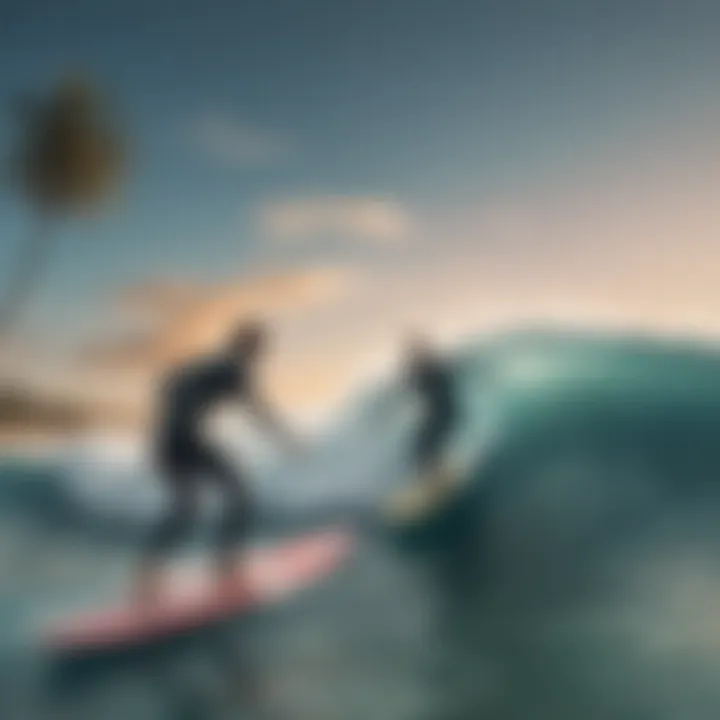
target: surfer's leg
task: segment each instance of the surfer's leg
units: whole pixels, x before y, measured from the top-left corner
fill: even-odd
[[[197,495],[194,485],[187,482],[177,484],[173,491],[173,497],[169,509],[158,524],[151,535],[149,545],[149,552],[151,556],[163,558],[171,551],[186,534],[190,528],[196,513],[196,499]]]
[[[223,495],[223,509],[222,516],[218,529],[217,543],[218,555],[218,570],[222,578],[231,578],[235,573],[237,566],[235,554],[249,534],[253,517],[251,499],[241,472],[219,452],[215,451],[207,459],[207,468]]]
[[[197,506],[197,487],[188,477],[176,473],[168,484],[171,489],[172,496],[169,508],[151,532],[146,547],[140,575],[140,595],[143,600],[152,600],[157,597],[161,583],[162,569],[170,552],[189,530],[196,514]]]
[[[451,429],[451,424],[446,417],[432,419],[426,423],[418,434],[415,446],[413,459],[418,478],[422,481],[435,481],[440,473],[442,457]]]

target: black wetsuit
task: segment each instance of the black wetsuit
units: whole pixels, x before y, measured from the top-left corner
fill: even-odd
[[[233,465],[203,437],[202,425],[208,414],[222,401],[247,396],[251,393],[249,371],[236,360],[221,357],[182,367],[171,374],[163,385],[160,401],[160,414],[155,441],[155,457],[159,472],[172,495],[170,508],[151,535],[147,550],[152,554],[163,554],[185,534],[197,514],[200,487],[204,481],[212,481],[222,491],[225,507],[218,540],[221,550],[240,541],[249,529],[251,514],[249,494],[241,476]]]
[[[410,383],[415,392],[419,395],[423,403],[423,419],[416,436],[413,453],[413,460],[419,473],[434,469],[439,460],[451,433],[455,428],[458,416],[458,405],[454,390],[451,370],[439,360],[426,358],[415,363],[410,372]]]

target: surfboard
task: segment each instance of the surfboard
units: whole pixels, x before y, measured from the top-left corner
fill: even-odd
[[[498,425],[488,423],[480,441],[462,443],[449,448],[441,465],[437,471],[424,477],[413,477],[406,480],[383,500],[380,507],[380,514],[388,525],[401,527],[421,524],[427,519],[437,515],[463,495],[472,479],[472,472],[494,448],[499,437]]]
[[[273,545],[250,549],[241,560],[244,580],[242,591],[221,591],[210,568],[186,568],[184,572],[171,572],[161,597],[150,608],[131,602],[100,610],[82,613],[50,623],[44,635],[44,646],[57,651],[110,651],[150,644],[241,615],[256,607],[285,600],[306,588],[313,586],[330,574],[349,558],[354,546],[353,536],[348,530],[332,529],[303,536]]]
[[[387,520],[397,523],[415,522],[430,514],[436,509],[441,506],[457,492],[460,484],[460,476],[456,468],[446,467],[433,477],[424,478],[395,492],[386,502],[383,507],[383,514]]]

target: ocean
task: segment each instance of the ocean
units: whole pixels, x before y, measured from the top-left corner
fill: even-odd
[[[463,422],[449,451],[464,475],[456,500],[413,528],[392,527],[377,510],[408,476],[407,446],[413,430],[412,414],[392,380],[355,401],[318,442],[317,449],[302,465],[259,461],[253,475],[259,503],[258,542],[269,542],[331,524],[348,526],[358,537],[352,560],[323,582],[294,598],[211,630],[126,656],[82,658],[52,656],[40,644],[43,628],[55,617],[108,603],[126,593],[139,543],[163,501],[139,455],[89,441],[69,454],[4,458],[0,477],[0,718],[122,720],[265,718],[296,720],[577,720],[697,720],[720,716],[720,441],[720,351],[703,344],[627,336],[536,331],[487,337],[459,351],[453,362],[463,401]],[[198,532],[185,549],[186,557],[203,557],[214,508],[210,506]]]

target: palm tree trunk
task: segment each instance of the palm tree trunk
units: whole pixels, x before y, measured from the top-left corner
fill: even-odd
[[[0,305],[0,340],[5,340],[12,331],[19,319],[40,279],[46,257],[46,251],[54,229],[54,216],[48,212],[44,212],[39,215],[35,229],[28,241],[23,248],[17,265],[15,274],[10,278],[9,286]]]

